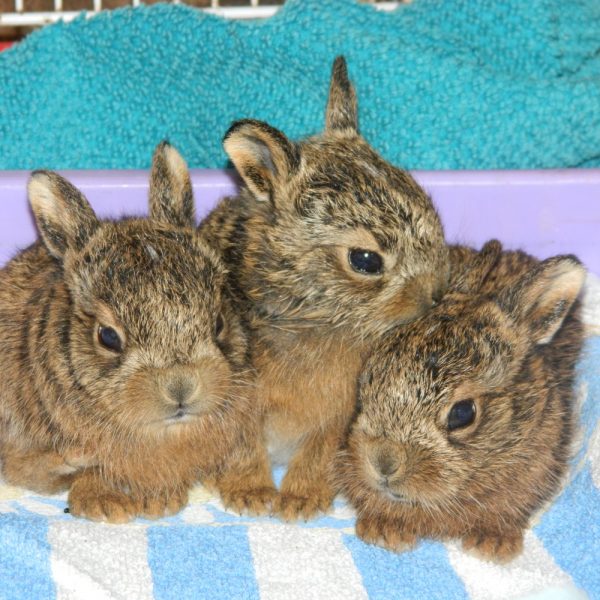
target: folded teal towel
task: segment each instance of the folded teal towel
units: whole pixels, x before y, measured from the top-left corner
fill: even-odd
[[[227,21],[184,6],[162,5],[102,13],[99,17],[46,27],[0,56],[0,169],[60,168],[147,168],[152,150],[163,137],[172,140],[193,167],[223,167],[227,161],[219,143],[230,122],[241,117],[265,119],[294,138],[321,130],[331,62],[337,54],[345,54],[358,93],[362,134],[388,159],[409,168],[436,169],[600,166],[600,2],[596,0],[491,0],[417,0],[388,14],[350,0],[290,0],[275,17],[261,22]]]

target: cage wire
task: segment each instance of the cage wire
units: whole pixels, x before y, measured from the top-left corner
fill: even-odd
[[[66,21],[74,19],[81,11],[86,11],[87,15],[91,16],[101,11],[143,4],[153,4],[162,0],[0,0],[0,37],[3,31],[36,28],[62,19]],[[257,19],[271,17],[284,4],[285,0],[170,0],[175,4],[185,4],[199,8],[208,12],[228,18],[247,19]],[[377,8],[383,10],[393,10],[403,1],[361,0],[366,3],[373,4]]]

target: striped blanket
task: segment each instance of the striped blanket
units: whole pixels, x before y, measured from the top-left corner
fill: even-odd
[[[536,522],[526,536],[524,554],[509,565],[499,566],[484,562],[462,552],[456,543],[422,542],[415,551],[398,555],[362,543],[354,534],[354,512],[340,499],[331,513],[311,522],[291,526],[269,518],[240,517],[227,511],[200,486],[192,492],[190,505],[176,516],[155,521],[138,520],[128,525],[107,525],[78,520],[65,513],[66,495],[45,497],[0,484],[0,600],[66,599],[70,600],[217,599],[303,600],[314,599],[457,599],[506,600],[510,598],[561,599],[600,598],[600,278],[589,275],[584,302],[584,315],[589,335],[579,369],[577,389],[581,415],[581,433],[569,480],[560,496]]]

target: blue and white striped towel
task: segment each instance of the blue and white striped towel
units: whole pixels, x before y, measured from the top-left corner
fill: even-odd
[[[600,598],[600,279],[590,276],[584,301],[586,323],[590,332],[580,364],[577,394],[581,404],[581,448],[573,463],[570,481],[557,500],[526,535],[524,555],[504,567],[482,562],[462,552],[456,543],[422,542],[415,551],[398,555],[364,544],[354,536],[354,513],[340,500],[331,514],[303,525],[287,525],[270,518],[248,518],[230,514],[200,487],[192,493],[190,505],[178,515],[153,522],[140,520],[127,525],[106,525],[76,519],[63,512],[66,496],[43,497],[0,484],[0,600],[57,599],[61,600],[230,599],[285,600],[331,599],[476,599],[487,600],[517,598],[544,600]]]

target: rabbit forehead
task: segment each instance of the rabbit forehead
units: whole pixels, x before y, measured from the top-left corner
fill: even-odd
[[[209,279],[222,276],[224,270],[219,260],[213,252],[193,231],[158,225],[149,225],[142,221],[133,221],[128,223],[106,224],[98,234],[94,236],[80,254],[81,264],[100,271],[107,270],[114,275],[130,275],[134,274],[147,277],[149,281],[156,278],[148,272],[161,273],[161,277],[179,279],[182,271],[191,268],[195,269],[182,282],[191,281],[199,275]]]
[[[362,392],[367,398],[371,396],[379,403],[423,406],[436,406],[455,399],[463,393],[459,391],[469,385],[482,390],[498,385],[509,366],[521,350],[510,322],[493,301],[471,304],[467,301],[440,305],[423,318],[394,332],[373,354],[367,364],[364,380],[371,383]]]
[[[192,312],[218,299],[224,275],[224,270],[215,256],[193,233],[164,227],[150,227],[142,223],[130,223],[126,228],[116,224],[108,224],[92,239],[81,252],[65,265],[76,290],[84,301],[100,300],[112,307],[120,307],[121,319],[136,306],[156,309],[162,305],[160,312],[164,313],[167,308],[178,313]]]
[[[433,242],[443,243],[443,234],[440,222],[429,197],[408,173],[394,167],[379,157],[368,145],[357,138],[356,143],[326,141],[322,140],[309,144],[303,154],[303,167],[297,186],[296,208],[303,216],[316,217],[325,225],[332,225],[340,229],[360,227],[369,229],[383,249],[392,250],[408,241],[415,246],[424,243],[428,246]]]

